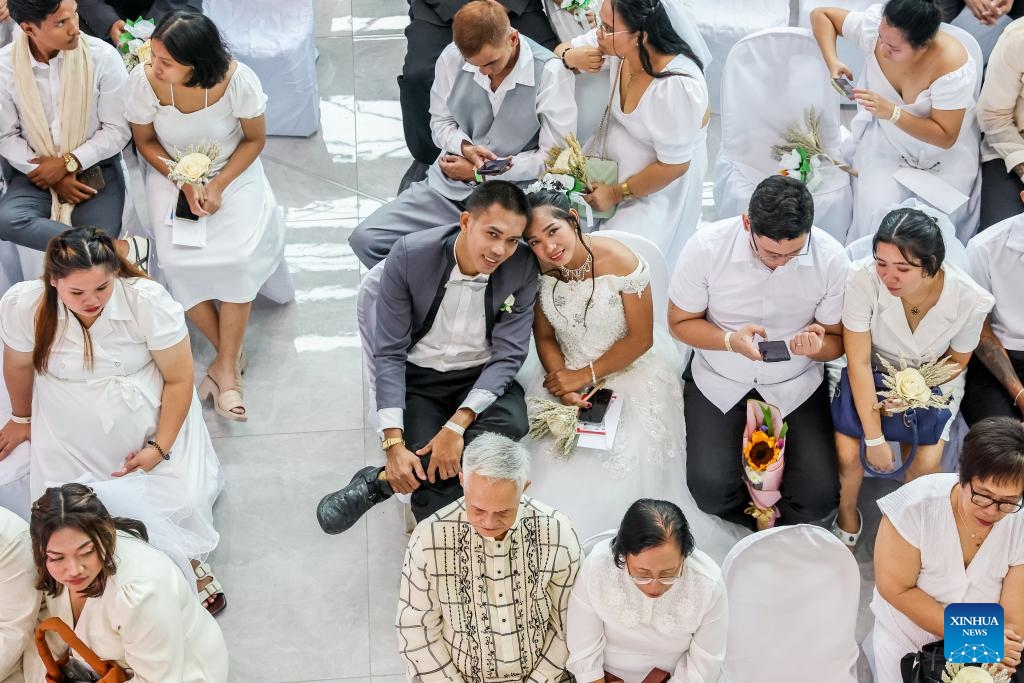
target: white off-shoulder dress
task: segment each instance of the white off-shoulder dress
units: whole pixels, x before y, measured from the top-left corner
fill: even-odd
[[[156,256],[173,296],[187,309],[207,299],[240,304],[250,302],[284,262],[284,223],[261,162],[258,158],[222,191],[222,206],[205,220],[205,246],[179,246],[173,238],[172,215],[180,190],[161,172],[146,168],[146,188],[151,224],[156,241]],[[132,71],[127,88],[126,117],[133,124],[153,124],[158,140],[169,154],[188,151],[192,146],[214,143],[219,145],[220,153],[213,167],[213,174],[220,172],[244,137],[240,121],[261,116],[265,112],[267,98],[255,73],[243,63],[238,63],[225,91],[220,99],[195,112],[185,114],[172,105],[162,105],[148,79],[143,64]]]
[[[980,68],[969,54],[962,66],[938,78],[912,102],[906,103],[882,71],[875,54],[883,6],[877,3],[863,12],[849,12],[843,26],[843,37],[856,45],[867,54],[863,73],[858,78],[857,87],[869,89],[901,107],[906,114],[927,119],[933,110],[966,110],[957,140],[950,149],[944,149],[913,137],[888,120],[878,119],[861,106],[851,123],[851,136],[844,141],[841,152],[846,162],[851,164],[859,174],[853,181],[854,197],[853,221],[847,236],[847,243],[876,231],[882,218],[892,206],[916,195],[893,178],[893,173],[904,167],[916,168],[932,174],[965,195],[969,195],[980,168],[980,134],[975,118],[975,94]],[[967,202],[949,216],[960,236],[967,228],[973,234]]]

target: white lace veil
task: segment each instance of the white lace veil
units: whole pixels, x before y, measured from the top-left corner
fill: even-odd
[[[712,61],[712,55],[706,42],[700,33],[693,18],[693,10],[692,5],[694,0],[660,0],[674,30],[690,47],[703,64],[703,68],[705,72]]]

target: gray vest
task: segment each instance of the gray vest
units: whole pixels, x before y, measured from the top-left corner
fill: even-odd
[[[549,60],[557,58],[552,52],[520,33],[520,40],[528,42],[533,53],[534,87],[518,83],[505,95],[497,115],[493,114],[487,92],[474,81],[474,72],[459,69],[447,100],[449,109],[462,130],[476,144],[484,145],[499,157],[506,157],[537,148],[540,126],[537,108],[537,95],[544,66]],[[441,170],[437,160],[428,170],[426,180],[430,186],[444,196],[459,201],[466,199],[473,189],[465,183],[447,178]]]

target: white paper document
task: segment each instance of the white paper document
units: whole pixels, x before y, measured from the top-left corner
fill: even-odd
[[[923,200],[937,209],[947,214],[951,214],[961,207],[968,201],[969,197],[935,174],[927,171],[913,168],[900,168],[893,175],[894,179]]]
[[[183,220],[175,216],[172,208],[168,222],[172,230],[172,243],[177,246],[196,247],[206,247],[206,227],[207,217],[203,216],[199,217],[196,221]]]

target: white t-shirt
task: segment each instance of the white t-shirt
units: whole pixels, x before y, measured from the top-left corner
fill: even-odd
[[[1007,219],[977,234],[968,242],[967,251],[970,273],[974,280],[994,296],[995,301],[990,320],[993,331],[1007,350],[1024,351],[1024,298],[1021,293],[1024,286],[1024,216],[1018,215]]]
[[[698,231],[685,245],[675,268],[669,291],[670,300],[680,309],[693,313],[704,311],[709,322],[727,331],[735,331],[747,324],[757,324],[766,328],[770,340],[788,340],[816,321],[824,325],[834,325],[841,321],[849,261],[841,244],[822,229],[812,228],[807,253],[771,271],[754,255],[750,233],[743,229],[741,217],[719,221]],[[793,356],[790,361],[766,363],[722,350],[699,350],[695,351],[692,369],[694,379],[701,392],[724,413],[753,389],[785,414],[791,413],[813,393],[823,379],[823,364],[802,356]]]

